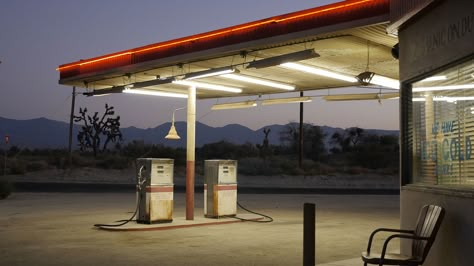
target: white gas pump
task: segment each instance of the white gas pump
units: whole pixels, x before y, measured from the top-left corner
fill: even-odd
[[[235,216],[237,212],[237,161],[233,160],[205,160],[204,179],[204,213],[205,217],[216,218],[223,216]]]
[[[174,159],[140,158],[137,161],[137,195],[139,203],[137,221],[139,223],[144,223],[149,224],[153,223],[168,222],[172,222],[173,206],[173,179]]]

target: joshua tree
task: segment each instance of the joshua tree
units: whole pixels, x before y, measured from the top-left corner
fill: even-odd
[[[260,151],[260,156],[265,159],[266,159],[267,156],[271,154],[271,150],[270,149],[268,136],[271,130],[272,129],[266,128],[264,128],[263,132],[265,136],[262,145],[257,144],[257,147]]]
[[[334,133],[331,137],[331,143],[340,146],[338,147],[334,147],[332,148],[332,152],[348,152],[352,151],[357,147],[361,140],[365,135],[365,133],[364,129],[356,127],[351,128],[345,129],[345,131],[341,133],[337,132]]]
[[[263,132],[265,136],[264,139],[263,143],[263,147],[268,148],[269,144],[268,136],[271,130],[271,129],[268,128],[264,128]]]
[[[100,118],[98,112],[95,112],[93,116],[87,115],[87,108],[81,109],[79,110],[80,116],[74,116],[75,122],[82,122],[84,123],[77,137],[81,151],[92,150],[95,157],[98,153],[107,150],[107,145],[111,142],[118,142],[122,141],[122,135],[120,131],[120,116],[112,117],[115,113],[112,106],[105,105],[105,112]]]

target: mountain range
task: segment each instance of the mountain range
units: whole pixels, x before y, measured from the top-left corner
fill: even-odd
[[[7,135],[9,136],[9,145],[16,146],[23,148],[65,148],[68,146],[69,131],[69,124],[65,122],[57,121],[44,118],[40,118],[25,120],[19,120],[4,118],[0,117],[0,137]],[[288,125],[270,125],[254,130],[238,124],[230,124],[223,127],[213,127],[197,122],[196,125],[196,147],[224,140],[236,144],[252,143],[253,144],[261,144],[265,136],[263,132],[264,128],[268,128],[271,130],[269,136],[269,143],[275,145],[280,145],[280,132],[284,131]],[[141,140],[148,144],[161,144],[172,147],[186,147],[186,122],[175,122],[176,129],[181,138],[180,140],[167,140],[164,138],[168,133],[171,123],[165,123],[156,127],[144,129],[133,127],[121,128],[123,139],[125,143],[135,140]],[[369,133],[383,135],[398,135],[398,130],[365,129]],[[345,129],[325,126],[321,127],[326,136],[326,144],[331,135],[336,132],[341,132]],[[81,127],[80,125],[74,123],[73,130],[73,146],[77,147],[76,137]],[[0,143],[4,146],[4,140],[1,138]]]

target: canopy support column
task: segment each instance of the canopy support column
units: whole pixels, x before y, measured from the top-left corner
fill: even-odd
[[[187,159],[186,164],[186,220],[194,220],[194,201],[195,179],[195,135],[196,113],[196,87],[188,87],[187,113],[187,151],[186,155]]]

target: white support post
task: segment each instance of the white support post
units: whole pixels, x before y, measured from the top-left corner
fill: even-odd
[[[195,135],[196,113],[196,87],[188,87],[187,113],[187,151],[186,155],[187,159],[186,166],[186,220],[194,220],[194,201],[195,179]]]

